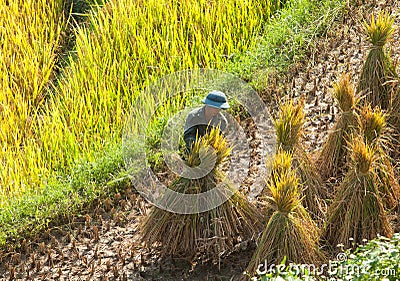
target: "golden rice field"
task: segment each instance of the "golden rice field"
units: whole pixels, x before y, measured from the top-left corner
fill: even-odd
[[[11,193],[22,192],[30,186],[36,186],[40,183],[41,174],[46,173],[51,166],[50,153],[45,151],[45,147],[40,138],[41,130],[39,125],[47,93],[47,89],[52,78],[52,73],[60,44],[61,34],[64,28],[62,1],[31,0],[27,1],[14,1],[0,0],[0,36],[1,40],[0,49],[0,69],[1,73],[0,90],[0,132],[2,168],[0,170],[0,207],[5,199]]]
[[[199,67],[223,68],[224,63],[232,53],[242,52],[248,48],[254,36],[261,31],[262,24],[279,5],[280,1],[238,0],[213,1],[205,0],[151,0],[147,1],[135,0],[108,1],[105,5],[94,8],[87,18],[88,23],[76,29],[76,46],[68,55],[68,66],[62,70],[60,75],[55,76],[55,66],[60,59],[60,52],[65,40],[67,21],[64,11],[65,0],[0,0],[1,15],[0,20],[0,65],[2,76],[0,83],[0,134],[2,167],[0,171],[0,207],[6,205],[9,197],[18,196],[26,191],[39,188],[45,184],[46,179],[61,172],[67,173],[76,162],[83,158],[90,159],[99,151],[109,144],[119,143],[125,118],[130,106],[144,84],[164,74],[183,69]]]

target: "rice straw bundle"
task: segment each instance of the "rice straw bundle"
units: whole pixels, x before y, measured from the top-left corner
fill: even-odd
[[[358,92],[366,95],[366,101],[371,103],[372,107],[379,106],[385,110],[390,109],[392,102],[392,97],[394,88],[391,82],[397,76],[395,70],[393,63],[385,48],[385,46],[392,37],[395,28],[393,25],[395,19],[386,12],[380,12],[376,19],[372,14],[370,23],[365,23],[365,31],[372,45],[366,60],[363,66],[362,72],[357,90]]]
[[[281,105],[278,117],[274,124],[276,130],[278,150],[280,149],[293,154],[293,164],[297,171],[300,179],[304,187],[302,193],[304,197],[303,204],[314,218],[323,218],[323,213],[322,206],[323,200],[327,195],[327,191],[323,182],[318,172],[317,171],[314,163],[308,155],[301,143],[300,140],[303,135],[304,115],[303,111],[304,105],[304,101],[299,101],[296,105],[290,100]]]
[[[400,134],[400,78],[398,78],[396,82],[396,87],[395,85],[394,93],[392,109],[390,113],[390,124],[392,124],[395,129],[397,134]]]
[[[274,181],[275,179],[280,177],[281,175],[286,173],[287,171],[291,169],[293,156],[291,152],[290,151],[286,151],[282,149],[277,149],[276,153],[272,159],[267,164],[269,167],[271,172],[270,176],[266,180],[267,184],[269,180],[270,180]],[[264,192],[261,194],[265,195],[270,196],[269,189],[270,188],[264,188],[262,192]]]
[[[149,247],[159,242],[162,247],[160,256],[173,255],[187,258],[204,257],[216,261],[222,253],[228,253],[238,241],[250,239],[262,229],[262,217],[259,211],[237,190],[228,200],[221,205],[209,211],[193,214],[181,214],[169,212],[154,206],[141,223],[142,239]],[[170,188],[177,192],[195,194],[203,193],[212,189],[226,177],[219,168],[229,154],[230,148],[226,140],[217,129],[212,129],[210,133],[198,139],[195,143],[188,157],[188,165],[194,167],[200,164],[200,154],[205,152],[207,154],[210,150],[201,150],[210,145],[215,151],[214,155],[205,155],[203,159],[212,158],[216,159],[216,164],[211,172],[202,178],[194,179],[179,178],[173,182]],[[172,202],[174,198],[165,198]],[[226,188],[234,188],[228,184]],[[226,193],[219,196],[227,196]]]
[[[400,79],[397,75],[397,79],[396,84],[394,89],[394,93],[393,102],[388,122],[390,125],[390,127],[394,129],[392,134],[393,136],[394,141],[392,144],[394,148],[394,149],[391,154],[392,156],[396,161],[396,163],[400,163]]]
[[[365,142],[361,137],[356,137],[350,145],[351,151],[351,164],[350,168],[338,189],[332,205],[328,209],[328,217],[326,227],[325,238],[334,246],[342,244],[346,247],[350,247],[352,243],[361,244],[363,239],[374,239],[378,234],[389,237],[393,234],[393,230],[389,221],[379,189],[379,180],[375,168],[377,154],[375,148]],[[353,237],[353,241],[349,240]]]
[[[350,136],[355,132],[357,125],[357,120],[355,111],[355,107],[357,103],[357,100],[355,96],[355,86],[351,83],[349,75],[343,75],[339,81],[333,85],[334,90],[332,94],[338,105],[341,112],[337,120],[329,134],[327,140],[322,149],[318,157],[317,163],[322,179],[326,180],[332,177],[337,177],[342,171],[345,165],[348,151],[346,147],[346,144]]]
[[[274,179],[268,182],[271,195],[269,198],[271,206],[274,208],[274,212],[270,218],[259,242],[257,248],[250,261],[246,271],[248,275],[254,276],[258,267],[266,261],[270,264],[280,264],[282,260],[286,257],[286,261],[303,264],[317,264],[323,259],[323,255],[320,251],[318,242],[319,238],[319,232],[316,225],[307,212],[301,203],[301,190],[296,172],[291,169],[279,175],[275,175]],[[290,153],[285,155],[290,157]]]
[[[276,184],[276,180],[278,180],[289,172],[291,168],[292,164],[293,157],[291,153],[281,149],[276,152],[276,153],[272,161],[271,168],[271,179],[273,182],[273,184]]]
[[[388,151],[388,135],[386,121],[386,115],[378,108],[372,109],[370,105],[365,105],[362,109],[359,118],[359,125],[361,130],[361,134],[364,138],[364,141],[374,148],[377,153],[377,163],[376,172],[378,176],[380,189],[386,207],[390,209],[397,206],[400,198],[400,187],[395,175],[393,166],[390,157],[386,151]]]
[[[269,177],[265,180],[266,184],[266,188],[263,189],[262,192],[258,198],[263,204],[265,206],[264,211],[264,217],[270,218],[273,212],[274,212],[274,208],[270,204],[269,198],[271,197],[270,189],[267,187],[271,184],[276,185],[280,178],[286,175],[292,168],[292,164],[293,156],[291,152],[287,152],[280,148],[276,153],[272,159],[268,164],[270,167],[271,173]]]

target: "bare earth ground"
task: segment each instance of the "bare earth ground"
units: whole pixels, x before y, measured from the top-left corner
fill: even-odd
[[[24,243],[20,252],[10,252],[0,256],[0,280],[163,280],[167,281],[184,280],[198,281],[209,280],[237,280],[249,261],[255,246],[251,243],[239,245],[236,251],[227,257],[222,257],[219,265],[204,261],[191,262],[172,258],[159,260],[156,249],[145,249],[138,239],[138,223],[140,218],[151,207],[140,196],[128,190],[124,195],[116,195],[114,199],[99,203],[98,207],[85,216],[76,218],[74,222],[48,230],[34,241]],[[266,89],[265,95],[279,96],[286,89],[295,97],[306,94],[307,98],[307,128],[306,141],[312,151],[321,146],[337,112],[330,95],[330,90],[333,83],[341,73],[346,72],[351,74],[356,82],[362,67],[363,58],[367,55],[368,45],[361,30],[361,19],[369,17],[371,11],[365,6],[349,13],[337,29],[331,29],[326,37],[317,42],[317,48],[310,51],[309,61],[297,64],[285,77],[277,77],[273,87]],[[396,15],[396,24],[400,27],[400,1],[390,0],[388,1],[379,1],[373,10],[376,11],[386,7]],[[400,57],[400,29],[398,29],[391,44],[394,60],[398,61]],[[257,144],[257,135],[252,134],[250,143]]]

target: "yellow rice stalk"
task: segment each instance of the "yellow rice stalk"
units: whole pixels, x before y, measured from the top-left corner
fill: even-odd
[[[42,180],[61,172],[68,173],[80,158],[91,159],[106,146],[120,144],[122,132],[129,111],[135,99],[146,85],[166,74],[179,70],[202,67],[206,68],[221,69],[232,54],[247,50],[271,13],[271,2],[254,0],[245,1],[237,0],[217,1],[199,0],[153,0],[145,1],[131,0],[109,1],[104,5],[94,7],[94,12],[87,16],[88,24],[76,29],[76,45],[68,60],[67,65],[58,78],[54,89],[46,90],[54,74],[53,70],[65,26],[63,16],[63,0],[0,0],[0,57],[2,78],[0,84],[0,140],[2,149],[0,155],[4,165],[0,172],[0,208],[14,195],[18,195],[28,189],[39,188]],[[140,119],[131,123],[139,123]]]
[[[293,156],[291,152],[288,152],[282,149],[278,149],[278,150],[272,159],[266,164],[270,167],[271,173],[268,179],[265,179],[268,186],[270,180],[271,182],[272,180],[272,184],[275,184],[275,180],[280,178],[281,176],[285,174],[291,169],[293,160]],[[270,195],[269,192],[269,188],[264,188],[262,192],[262,196],[260,198],[264,196],[265,195]]]
[[[279,149],[275,155],[272,159],[268,164],[270,168],[271,172],[270,176],[265,180],[266,184],[266,187],[270,185],[276,185],[280,178],[285,177],[287,173],[291,171],[292,167],[293,157],[292,153]],[[266,188],[264,188],[258,198],[265,204],[264,215],[265,217],[270,218],[274,210],[271,205],[269,199],[271,195],[270,188]]]
[[[358,121],[361,130],[361,134],[364,138],[364,141],[376,149],[377,157],[377,167],[376,172],[378,176],[380,189],[386,207],[391,209],[397,206],[400,198],[400,186],[395,176],[394,169],[390,157],[387,152],[388,150],[388,135],[386,121],[387,115],[382,112],[379,108],[372,109],[370,105],[365,105],[362,109]]]
[[[303,112],[304,106],[304,101],[301,101],[296,104],[294,104],[292,100],[288,100],[281,104],[279,113],[278,118],[274,123],[277,138],[278,148],[282,149],[286,151],[293,151],[296,145],[298,144],[303,132],[304,119],[305,117]]]
[[[395,163],[400,163],[400,79],[398,75],[397,77],[396,84],[394,90],[394,94],[392,107],[390,113],[388,122],[393,130],[392,134],[394,140],[392,144],[394,148],[394,149],[391,154],[394,159],[395,159]]]
[[[363,67],[357,91],[366,95],[366,101],[370,102],[373,107],[379,106],[383,109],[390,109],[392,103],[393,87],[392,82],[397,75],[392,61],[385,46],[391,39],[395,29],[394,22],[394,18],[387,12],[380,12],[376,18],[372,15],[369,23],[365,22],[365,31],[372,45]]]
[[[319,234],[317,227],[301,203],[301,190],[297,176],[295,171],[290,170],[276,177],[274,181],[270,181],[269,187],[271,195],[269,199],[274,209],[274,212],[268,222],[261,238],[258,243],[258,246],[246,270],[248,275],[254,276],[259,265],[264,265],[265,260],[270,264],[280,264],[285,257],[288,262],[292,262],[300,264],[317,264],[322,261],[323,255],[318,246]]]
[[[278,180],[282,177],[287,173],[288,173],[291,168],[293,159],[293,155],[289,152],[282,150],[278,150],[278,151],[274,157],[271,166],[271,179],[275,185],[276,183],[276,179],[279,179]]]
[[[327,140],[322,149],[317,161],[320,173],[323,180],[327,180],[332,177],[337,177],[342,171],[346,162],[347,154],[346,142],[349,140],[349,136],[355,131],[357,124],[357,119],[355,113],[355,107],[357,103],[357,100],[355,96],[355,86],[351,83],[349,75],[343,75],[338,82],[333,85],[334,90],[332,94],[338,105],[341,112],[337,120],[329,134]]]
[[[57,54],[65,25],[62,0],[0,0],[0,74],[0,158],[2,162],[0,172],[0,208],[2,208],[2,203],[13,195],[20,195],[32,186],[37,186],[40,182],[43,175],[48,168],[48,162],[44,160],[46,152],[41,143],[37,143],[37,119],[41,117],[39,113],[46,100],[46,90],[54,76],[53,72],[57,59]],[[36,149],[31,149],[33,144]]]
[[[387,126],[386,122],[387,116],[381,109],[377,108],[372,109],[371,105],[367,104],[362,107],[360,115],[358,119],[358,123],[365,141],[369,143],[370,145],[374,145],[378,148],[386,148],[384,147],[387,140]]]
[[[300,141],[303,134],[304,115],[303,111],[304,105],[304,101],[301,101],[295,104],[290,100],[281,105],[277,120],[275,120],[274,125],[276,130],[278,150],[282,149],[287,152],[293,154],[293,166],[296,167],[300,179],[304,186],[302,193],[304,197],[303,203],[307,210],[311,213],[314,218],[322,218],[323,214],[323,200],[328,195],[324,184],[316,168],[314,163],[305,150]]]
[[[234,195],[221,205],[212,210],[197,214],[181,214],[173,213],[154,207],[140,224],[142,239],[150,247],[161,243],[161,256],[171,255],[189,258],[204,257],[217,261],[222,253],[229,253],[237,242],[241,240],[252,239],[255,234],[259,232],[262,226],[262,217],[260,213],[238,190]],[[218,131],[213,129],[210,133],[196,141],[188,159],[189,165],[196,165],[199,161],[199,150],[206,145],[210,145],[216,150],[217,164],[209,174],[202,178],[196,179],[179,178],[173,182],[170,188],[177,192],[184,193],[196,194],[208,191],[214,188],[225,176],[219,167],[229,154],[230,149],[226,141]],[[172,202],[173,198],[166,198]]]
[[[216,152],[215,167],[216,168],[223,163],[225,159],[230,155],[231,149],[226,138],[220,133],[219,133],[218,129],[211,129],[208,135],[202,138],[198,141],[193,144],[193,148],[191,152],[188,156],[188,160],[187,161],[189,166],[192,167],[200,165],[200,152],[203,147],[211,146]]]
[[[361,136],[354,139],[350,145],[352,155],[351,160],[350,167],[336,193],[333,203],[329,207],[325,235],[326,240],[330,242],[333,247],[341,243],[346,247],[351,247],[351,243],[361,244],[363,239],[374,239],[378,234],[389,237],[393,234],[393,230],[386,212],[384,206],[380,191],[379,177],[376,173],[377,153],[374,147],[364,141]],[[353,240],[348,240],[353,237]]]

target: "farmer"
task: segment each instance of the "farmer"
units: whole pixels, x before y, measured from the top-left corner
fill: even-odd
[[[214,90],[209,92],[207,96],[202,101],[205,105],[190,112],[187,117],[185,126],[184,131],[184,139],[186,146],[187,152],[191,151],[192,144],[196,141],[196,137],[200,137],[205,135],[212,127],[218,128],[222,131],[226,128],[227,124],[227,119],[220,113],[221,109],[228,109],[229,107],[226,96],[222,91]]]

